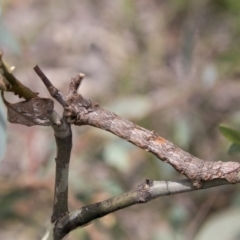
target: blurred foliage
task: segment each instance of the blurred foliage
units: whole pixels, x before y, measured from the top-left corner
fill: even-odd
[[[240,145],[240,132],[236,130],[235,130],[223,125],[220,125],[219,127],[220,131],[226,138],[232,142]]]
[[[231,155],[238,153],[240,153],[240,132],[236,130],[230,128],[222,125],[219,126],[220,131],[226,138],[232,142],[228,150],[228,153]]]
[[[0,102],[0,161],[2,160],[5,154],[6,146],[6,138],[7,140],[6,131],[6,120],[2,102]]]
[[[240,76],[240,33],[239,2],[231,0],[213,0],[193,1],[187,0],[171,1],[96,0],[70,1],[44,0],[40,1],[26,0],[1,0],[0,49],[3,49],[5,60],[16,67],[15,75],[24,84],[44,97],[50,96],[32,69],[36,64],[40,65],[46,74],[63,93],[67,95],[68,81],[79,72],[85,73],[86,77],[79,91],[86,97],[130,120],[157,133],[198,157],[208,160],[238,161],[236,141],[231,139],[239,128]],[[239,228],[236,223],[240,205],[238,192],[239,186],[235,185],[166,197],[158,199],[146,205],[134,206],[109,215],[71,233],[67,239],[99,240],[124,239],[154,240],[189,239],[208,239],[205,234],[217,233],[222,236],[221,230],[230,229],[229,236],[233,239],[239,236]],[[0,203],[0,239],[13,239],[16,235],[20,239],[35,239],[42,235],[51,214],[54,178],[55,142],[50,128],[38,127],[28,128],[8,123],[7,147],[5,156],[0,164],[0,186],[1,190]],[[128,190],[135,188],[146,178],[158,180],[170,180],[183,178],[168,165],[161,162],[153,156],[110,134],[91,127],[73,127],[74,141],[70,172],[69,200],[70,210],[117,195]],[[230,139],[233,143],[229,149],[229,140],[223,137],[218,128],[221,122],[235,129]],[[6,138],[4,121],[0,121],[0,147],[3,154]],[[17,102],[17,98],[10,94],[5,97],[10,102]],[[8,221],[4,220],[7,211],[11,216]],[[25,192],[26,188],[31,190],[31,194]],[[58,112],[63,111],[56,105]],[[21,219],[30,219],[29,223]]]
[[[3,26],[1,26],[0,29],[0,43],[1,49],[10,48],[12,52],[16,54],[20,54],[21,52],[21,47],[19,43],[11,32],[9,32],[7,28]]]
[[[215,239],[217,236],[217,239],[222,240],[228,239],[235,240],[239,239],[240,235],[240,231],[239,229],[240,225],[238,220],[240,212],[240,208],[228,208],[230,209],[224,211],[220,213],[214,214],[213,215],[210,219],[205,222],[203,228],[199,233],[196,238],[196,240],[198,240]],[[227,230],[225,227],[228,226]]]
[[[22,220],[22,221],[25,220],[25,221],[30,223],[30,219],[25,216],[26,217],[21,217],[18,212],[14,209],[14,203],[15,203],[21,199],[29,197],[29,196],[28,192],[24,191],[21,189],[13,189],[12,192],[6,194],[1,196],[0,203],[0,217],[1,217],[0,221],[8,221],[15,218]]]

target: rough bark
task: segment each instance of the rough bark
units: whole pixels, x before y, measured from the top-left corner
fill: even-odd
[[[72,135],[71,131],[70,126],[65,126],[66,129],[63,131],[55,131],[55,138],[57,146],[57,156],[55,160],[56,162],[55,186],[55,187],[53,211],[51,219],[52,219],[52,222],[56,221],[62,215],[67,213],[68,211],[68,181],[69,167],[70,157],[72,145]],[[63,128],[62,126],[58,128]]]
[[[92,104],[91,101],[87,100],[77,93],[79,78],[72,79],[69,95],[66,98],[66,105],[64,115],[68,117],[69,123],[77,125],[90,125],[110,132],[121,138],[126,140],[139,147],[153,154],[161,160],[173,166],[175,170],[176,170],[190,179],[195,187],[201,188],[203,182],[215,179],[225,179],[230,183],[235,183],[239,181],[240,164],[236,162],[221,162],[205,161],[194,156],[182,150],[153,131],[150,131],[139,126],[127,120],[122,118],[116,114],[101,108],[97,105]]]

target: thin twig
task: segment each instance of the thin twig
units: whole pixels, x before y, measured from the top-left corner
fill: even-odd
[[[63,107],[66,107],[66,103],[64,98],[62,94],[57,88],[53,86],[51,82],[42,71],[38,65],[37,64],[34,68],[34,70],[43,82],[47,88],[51,96],[57,100]]]
[[[69,90],[69,94],[72,95],[72,94],[76,94],[78,89],[80,86],[84,77],[85,77],[85,74],[81,73],[79,73],[75,79],[70,82]]]

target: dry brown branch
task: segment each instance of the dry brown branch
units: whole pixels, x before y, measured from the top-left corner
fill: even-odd
[[[62,94],[58,89],[53,86],[51,82],[42,71],[39,67],[39,66],[36,65],[34,68],[34,69],[37,74],[41,79],[48,90],[51,96],[54,98],[64,107],[66,106],[64,98],[62,95]]]
[[[95,219],[102,217],[108,214],[135,204],[145,203],[159,197],[179,193],[198,190],[231,183],[238,183],[240,180],[240,164],[236,162],[211,162],[196,158],[160,136],[154,132],[143,128],[107,110],[101,108],[77,93],[77,91],[83,79],[84,74],[80,74],[71,80],[68,94],[65,99],[62,94],[50,81],[37,65],[34,69],[44,83],[50,93],[64,108],[64,114],[62,118],[53,110],[50,115],[43,111],[43,117],[47,117],[54,131],[57,148],[56,166],[55,187],[53,211],[51,219],[51,224],[45,235],[42,239],[47,240],[51,239],[58,240],[62,239],[68,233],[78,227],[88,224]],[[139,185],[137,189],[125,193],[119,196],[97,203],[83,207],[70,213],[68,211],[68,180],[69,166],[72,144],[72,136],[70,124],[80,125],[90,125],[108,131],[125,140],[153,154],[163,161],[170,164],[176,170],[187,177],[189,179],[172,182],[173,181],[157,181],[147,180],[143,183]],[[27,109],[24,108],[24,114],[29,114]]]
[[[225,179],[230,183],[235,183],[239,181],[240,164],[236,162],[221,162],[205,161],[194,156],[182,150],[172,143],[163,138],[154,132],[143,128],[107,110],[101,108],[97,105],[92,104],[91,102],[85,99],[75,91],[71,91],[66,98],[65,116],[67,116],[70,123],[77,125],[89,125],[111,132],[119,137],[124,139],[145,150],[152,153],[161,160],[171,165],[176,170],[190,179],[195,187],[201,188],[204,181],[209,181],[215,179]],[[72,82],[79,82],[79,76],[75,77]],[[71,86],[77,86],[77,84],[71,83]]]

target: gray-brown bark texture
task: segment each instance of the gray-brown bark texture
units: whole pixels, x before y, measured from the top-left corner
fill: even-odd
[[[57,156],[55,160],[56,162],[55,188],[54,195],[54,201],[52,217],[51,218],[52,222],[55,222],[58,218],[67,213],[68,213],[68,181],[69,165],[72,146],[72,134],[70,125],[64,122],[63,118],[60,126],[54,125],[53,126],[55,138],[57,146]]]
[[[215,179],[225,179],[231,183],[235,183],[239,181],[240,173],[240,164],[236,162],[223,162],[219,161],[217,162],[205,161],[195,157],[179,148],[177,146],[163,138],[154,132],[148,130],[136,125],[129,121],[122,118],[111,112],[101,108],[97,105],[92,104],[89,100],[84,99],[81,95],[77,94],[77,88],[80,81],[78,76],[77,78],[73,79],[70,87],[75,88],[75,90],[71,89],[69,94],[66,98],[66,105],[64,114],[68,117],[69,122],[76,125],[90,125],[110,132],[153,154],[163,161],[173,166],[176,170],[190,179],[195,187],[201,188],[203,182]]]

